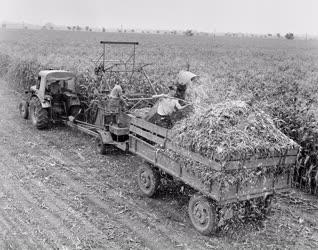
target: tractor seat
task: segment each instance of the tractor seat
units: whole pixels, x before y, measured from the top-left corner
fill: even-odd
[[[56,94],[52,94],[52,102],[55,103],[61,103],[65,101],[64,95],[60,93]]]

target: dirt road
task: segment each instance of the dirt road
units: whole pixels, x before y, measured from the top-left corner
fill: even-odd
[[[181,186],[169,183],[161,185],[159,194],[153,199],[142,197],[136,182],[136,170],[141,162],[136,156],[115,151],[104,157],[95,152],[93,138],[64,127],[56,127],[43,131],[39,131],[32,127],[31,122],[20,119],[17,108],[19,96],[6,88],[0,87],[0,93],[0,249],[234,249],[250,248],[287,249],[303,249],[318,248],[318,203],[316,198],[307,196],[300,197],[300,192],[291,193],[292,199],[281,197],[275,200],[272,213],[266,220],[259,222],[251,221],[239,226],[234,223],[225,226],[213,236],[208,237],[202,236],[193,229],[187,216],[187,206],[189,197],[179,192]],[[5,84],[1,81],[0,86]]]

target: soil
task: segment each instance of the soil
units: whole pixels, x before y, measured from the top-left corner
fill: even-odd
[[[15,92],[8,89],[3,80],[0,85],[0,209],[0,249],[197,249],[318,249],[318,201],[316,197],[294,190],[282,195],[277,195],[273,202],[273,209],[266,219],[258,220],[247,218],[244,223],[234,222],[224,225],[212,236],[202,236],[193,228],[187,214],[189,197],[181,184],[169,182],[160,185],[158,195],[154,198],[143,197],[138,187],[136,177],[137,168],[142,163],[141,159],[134,155],[115,150],[104,156],[98,154],[95,149],[94,138],[63,126],[53,126],[46,130],[37,130],[30,122],[19,117],[18,106],[21,97]]]

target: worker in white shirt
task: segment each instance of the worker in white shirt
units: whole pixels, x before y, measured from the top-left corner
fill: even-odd
[[[173,125],[171,119],[171,114],[177,110],[181,110],[188,106],[189,106],[189,104],[187,105],[181,106],[178,99],[176,98],[175,97],[176,91],[176,87],[174,86],[169,86],[169,93],[167,94],[154,95],[153,98],[160,98],[159,101],[156,106],[156,113],[151,117],[147,120],[150,122],[166,128],[171,128]]]

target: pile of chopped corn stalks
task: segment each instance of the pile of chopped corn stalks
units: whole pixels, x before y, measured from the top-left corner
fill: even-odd
[[[180,146],[191,151],[213,160],[226,161],[233,159],[242,159],[248,156],[253,155],[269,156],[274,154],[286,152],[286,150],[297,148],[298,144],[285,135],[276,128],[271,118],[261,110],[243,101],[231,101],[223,103],[215,104],[205,109],[201,108],[196,110],[189,116],[176,123],[172,130],[172,140]]]

